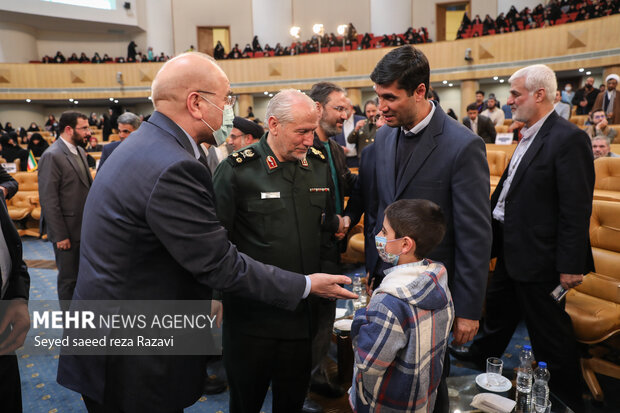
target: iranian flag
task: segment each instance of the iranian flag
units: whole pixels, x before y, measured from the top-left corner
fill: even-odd
[[[28,172],[37,170],[38,165],[37,164],[35,157],[31,149],[29,152],[27,163],[27,170]]]

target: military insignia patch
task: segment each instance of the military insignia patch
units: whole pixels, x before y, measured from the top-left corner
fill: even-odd
[[[251,149],[247,149],[243,151],[243,155],[248,158],[253,157],[255,154],[253,150]]]
[[[319,150],[314,147],[310,147],[309,152],[316,157],[321,158],[319,159],[324,160],[326,159],[324,154]]]
[[[273,169],[277,168],[277,163],[273,156],[269,155],[266,159],[267,164],[270,170]]]
[[[252,148],[248,148],[241,151],[234,152],[229,155],[228,160],[234,165],[240,165],[248,161],[255,159],[259,159],[258,155]]]
[[[306,158],[303,158],[300,162],[302,166],[307,167],[309,166],[308,162]]]

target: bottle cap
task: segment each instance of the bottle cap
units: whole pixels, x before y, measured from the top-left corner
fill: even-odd
[[[541,368],[547,368],[547,364],[548,363],[541,361],[538,363],[538,367]]]
[[[524,345],[523,348],[525,350],[531,351],[532,349],[533,348],[529,345]]]

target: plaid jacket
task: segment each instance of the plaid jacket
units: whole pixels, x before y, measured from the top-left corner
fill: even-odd
[[[354,412],[432,412],[436,395],[436,391],[442,375],[443,363],[449,334],[454,317],[454,308],[447,282],[447,275],[444,265],[428,260],[424,260],[417,263],[400,265],[391,270],[373,295],[367,308],[356,311],[351,331],[355,359],[354,382],[350,394],[350,402]]]

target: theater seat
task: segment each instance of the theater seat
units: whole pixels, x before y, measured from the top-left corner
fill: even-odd
[[[605,157],[594,160],[594,164],[596,179],[595,178],[594,197],[595,200],[603,200],[620,202],[620,158],[615,158]]]
[[[13,175],[14,179],[18,182],[19,186],[19,191],[38,191],[38,176],[37,172],[18,172]]]
[[[575,116],[571,116],[569,120],[576,125],[580,127],[581,127],[586,123],[584,122],[588,119],[588,115],[573,115]]]
[[[36,192],[26,191],[18,191],[11,199],[7,201],[7,207],[11,220],[16,221],[20,221],[26,219],[34,208],[33,202],[32,204],[31,200],[31,196],[38,195]]]
[[[500,180],[506,166],[506,153],[503,151],[487,151],[487,160],[490,172],[490,176],[491,194],[498,184]]]
[[[620,365],[608,356],[620,350],[620,299],[620,203],[594,200],[590,225],[590,238],[596,271],[587,275],[581,285],[569,291],[566,298],[566,310],[571,318],[577,340],[588,345],[588,355],[581,359],[582,374],[594,398],[600,402],[605,397],[594,373],[603,374],[620,380]]]

